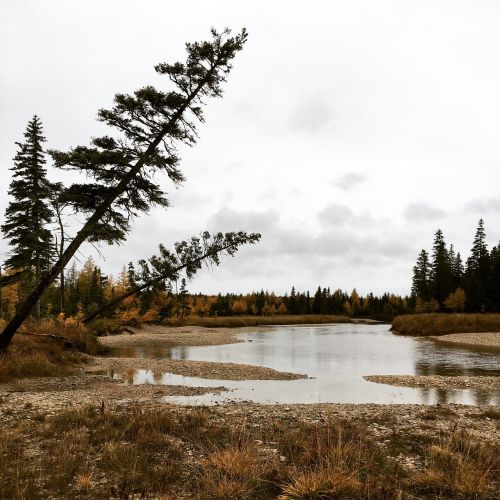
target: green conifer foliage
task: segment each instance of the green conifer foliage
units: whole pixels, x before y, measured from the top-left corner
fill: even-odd
[[[483,218],[479,220],[470,256],[467,260],[466,269],[464,279],[464,288],[466,296],[466,307],[468,311],[484,311],[489,309],[488,284],[490,277],[490,257],[486,242],[486,237]]]
[[[8,257],[4,264],[6,269],[16,272],[12,279],[22,279],[24,283],[29,289],[50,266],[53,254],[52,237],[51,233],[47,227],[51,221],[53,214],[49,202],[51,192],[50,185],[46,177],[44,144],[43,128],[40,119],[35,115],[29,123],[24,134],[25,142],[17,143],[18,151],[14,159],[14,166],[10,169],[13,173],[9,193],[12,199],[5,212],[5,222],[1,228],[11,247]]]
[[[433,298],[437,300],[441,307],[449,294],[453,291],[451,258],[447,249],[442,231],[438,229],[435,234],[430,276],[430,287]]]
[[[500,311],[500,242],[497,246],[493,247],[490,256],[490,260],[491,270],[488,283],[488,293],[490,305],[492,310],[497,312]]]
[[[426,250],[422,249],[417,260],[417,262],[413,269],[412,295],[426,301],[430,300],[431,296],[430,283],[430,275],[431,269],[428,254]]]

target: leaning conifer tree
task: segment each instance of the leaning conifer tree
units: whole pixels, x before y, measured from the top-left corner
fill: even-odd
[[[78,212],[87,214],[86,222],[69,244],[61,256],[18,309],[17,313],[0,334],[0,351],[5,351],[15,333],[45,290],[59,275],[81,245],[86,241],[101,241],[116,243],[124,240],[130,228],[130,223],[134,216],[147,211],[154,205],[168,206],[168,200],[153,178],[156,173],[165,173],[175,183],[182,182],[183,176],[179,169],[178,145],[182,143],[193,145],[197,140],[196,121],[203,122],[202,104],[205,98],[222,96],[222,86],[232,67],[231,62],[246,42],[247,34],[245,28],[238,35],[231,37],[228,29],[219,34],[212,29],[212,40],[186,44],[187,58],[185,63],[159,64],[155,68],[158,74],[168,76],[174,88],[168,92],[163,92],[149,86],[136,90],[133,95],[116,94],[114,108],[99,111],[98,118],[114,129],[114,135],[94,138],[89,146],[79,146],[67,152],[51,151],[56,167],[85,173],[93,182],[72,185],[66,191],[66,200],[72,204]]]
[[[50,224],[53,215],[49,202],[50,194],[50,185],[46,177],[44,144],[43,128],[40,119],[35,115],[29,122],[24,136],[25,142],[17,143],[18,151],[14,159],[12,181],[8,192],[12,199],[5,212],[5,222],[1,228],[9,242],[11,247],[8,258],[5,262],[5,268],[13,272],[3,280],[13,282],[20,281],[28,289],[39,282],[43,272],[47,271],[50,266],[53,252],[51,231],[46,227]],[[37,316],[40,317],[40,303],[37,299]]]

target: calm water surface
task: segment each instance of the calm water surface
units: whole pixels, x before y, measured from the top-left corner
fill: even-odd
[[[124,379],[125,383],[138,384],[143,383],[214,387],[222,385],[232,390],[223,394],[185,397],[165,397],[165,401],[187,404],[215,404],[229,400],[287,404],[327,402],[340,403],[420,403],[424,404],[451,403],[499,405],[500,391],[420,389],[392,386],[365,381],[363,375],[500,375],[500,352],[438,345],[430,339],[398,336],[391,333],[388,325],[337,324],[339,325],[290,326],[273,327],[271,332],[241,333],[242,343],[217,346],[164,348],[154,347],[116,350],[114,355],[241,363],[264,366],[278,370],[306,374],[311,379],[288,381],[238,381],[212,380],[139,370],[113,376]]]

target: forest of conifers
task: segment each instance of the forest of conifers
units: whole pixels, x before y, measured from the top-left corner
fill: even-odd
[[[447,248],[442,230],[436,230],[432,253],[430,257],[426,249],[421,251],[413,271],[412,295],[415,299],[415,306],[416,312],[452,311],[457,312],[465,311],[470,312],[495,312],[500,311],[500,243],[489,251],[486,242],[486,234],[482,218],[478,224],[470,255],[464,262],[460,253],[456,253],[452,244]]]

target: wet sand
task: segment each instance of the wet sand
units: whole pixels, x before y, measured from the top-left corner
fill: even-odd
[[[470,346],[494,348],[500,349],[500,332],[483,332],[479,333],[458,333],[439,336],[431,336],[430,338],[441,343],[446,343],[466,346]]]
[[[197,326],[172,327],[157,325],[143,325],[140,327],[128,329],[133,333],[108,336],[100,338],[101,343],[105,346],[113,348],[141,346],[141,347],[156,346],[160,345],[165,347],[184,346],[204,346],[230,344],[239,342],[243,342],[237,338],[239,334],[251,332],[268,332],[272,331],[272,327],[264,326],[229,328],[208,328]]]
[[[372,382],[399,386],[419,388],[459,389],[499,390],[500,390],[500,377],[492,376],[448,376],[432,375],[428,376],[394,375],[369,375],[362,378]]]
[[[85,370],[89,373],[105,372],[111,370],[115,371],[137,369],[146,369],[155,372],[167,372],[179,375],[209,379],[226,380],[292,380],[308,378],[307,375],[280,371],[265,367],[245,364],[209,362],[202,361],[167,359],[132,358],[96,358],[93,365]]]

